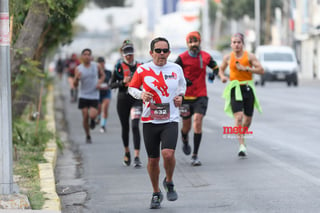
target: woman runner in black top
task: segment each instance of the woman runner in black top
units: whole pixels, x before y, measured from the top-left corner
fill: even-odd
[[[129,116],[131,119],[131,126],[133,135],[134,149],[134,167],[141,167],[141,162],[139,157],[140,151],[140,141],[141,139],[139,127],[139,122],[141,114],[142,108],[142,101],[134,99],[131,95],[128,94],[128,86],[135,71],[140,64],[134,60],[134,50],[133,45],[130,40],[125,40],[120,50],[120,51],[124,59],[120,59],[115,66],[111,82],[111,89],[118,88],[117,105],[117,112],[120,120],[122,131],[122,139],[125,151],[125,154],[123,163],[125,166],[129,166],[131,162],[131,158],[129,146],[129,134],[130,130],[129,126]]]

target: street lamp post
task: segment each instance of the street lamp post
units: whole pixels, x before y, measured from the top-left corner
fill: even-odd
[[[0,194],[5,195],[9,195],[13,193],[13,182],[12,159],[12,123],[11,100],[11,90],[10,59],[10,50],[9,13],[8,0],[0,0],[0,190]]]

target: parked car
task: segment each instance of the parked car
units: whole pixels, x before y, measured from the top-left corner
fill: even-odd
[[[256,52],[256,56],[261,63],[265,71],[265,75],[255,75],[254,78],[256,84],[264,85],[268,81],[285,81],[289,87],[292,84],[297,87],[298,83],[298,71],[299,67],[294,50],[290,47],[286,46],[263,45],[257,47]]]

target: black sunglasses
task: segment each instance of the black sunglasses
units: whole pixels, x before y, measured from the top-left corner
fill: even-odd
[[[168,48],[164,49],[156,48],[158,49],[154,49],[155,52],[159,54],[162,52],[164,53],[168,53],[169,51],[169,49]]]

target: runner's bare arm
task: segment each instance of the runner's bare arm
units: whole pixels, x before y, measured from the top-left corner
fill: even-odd
[[[249,61],[252,66],[253,67],[249,67],[248,66],[247,71],[257,74],[261,74],[260,75],[264,74],[264,70],[261,64],[254,54],[250,53],[249,54]]]
[[[104,68],[100,65],[98,63],[98,69],[100,78],[99,79],[97,87],[98,89],[100,86],[102,82],[103,84],[105,77]]]
[[[228,63],[230,59],[230,55],[225,55],[223,58],[223,60],[219,68],[219,74],[220,78],[223,83],[227,82],[228,78],[229,77],[225,76],[224,71],[225,73],[225,70],[227,67],[229,63]]]
[[[81,77],[81,73],[79,71],[77,66],[75,69],[75,73],[73,81],[74,87],[78,87],[79,81]]]

